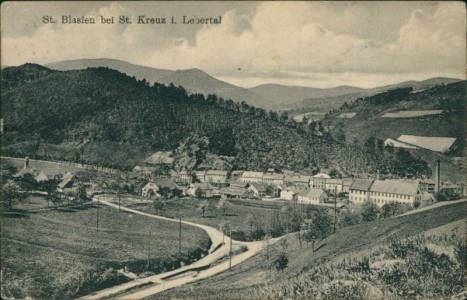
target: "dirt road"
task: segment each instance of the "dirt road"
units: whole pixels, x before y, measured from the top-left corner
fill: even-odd
[[[90,295],[85,296],[80,299],[98,299],[117,296],[117,299],[141,299],[187,283],[203,279],[228,270],[230,263],[228,259],[215,265],[210,265],[222,258],[228,256],[230,244],[230,238],[227,236],[223,237],[223,233],[212,227],[201,224],[186,221],[182,221],[183,224],[194,226],[206,231],[212,241],[212,245],[207,256],[192,264],[167,272],[144,278],[139,278],[124,284],[105,289]],[[263,242],[244,242],[232,240],[232,246],[237,249],[245,245],[248,250],[232,257],[231,265],[234,266],[239,264],[261,251],[263,247]],[[120,209],[137,214],[172,222],[180,222],[178,220],[150,214],[122,206],[120,206]],[[118,209],[118,205],[107,201],[102,197],[96,196],[92,201]],[[280,238],[271,239],[272,244]],[[221,246],[223,238],[225,243]],[[131,289],[131,292],[125,292]]]

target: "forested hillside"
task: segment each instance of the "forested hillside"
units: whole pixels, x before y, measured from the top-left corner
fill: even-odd
[[[292,169],[298,171],[305,169],[329,168],[333,167],[347,173],[360,172],[374,172],[378,169],[384,169],[391,173],[410,173],[415,174],[430,173],[425,163],[404,154],[385,154],[382,160],[379,153],[374,155],[357,145],[347,146],[334,140],[329,135],[318,136],[314,130],[306,130],[283,115],[250,106],[244,102],[238,103],[211,95],[189,94],[181,87],[159,84],[151,85],[144,80],[139,81],[134,78],[107,68],[90,68],[85,70],[63,71],[53,71],[38,65],[27,64],[20,67],[13,67],[2,70],[2,117],[4,121],[4,131],[2,137],[3,155],[20,156],[28,155],[38,158],[73,160],[119,168],[130,169],[156,150],[176,150],[180,144],[205,138],[208,142],[202,145],[198,163],[203,162],[203,156],[207,153],[232,157],[233,169],[264,170],[269,167]],[[187,153],[187,155],[199,155],[199,153]]]

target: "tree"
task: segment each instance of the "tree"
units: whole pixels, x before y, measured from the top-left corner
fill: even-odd
[[[82,204],[90,199],[89,198],[87,195],[86,188],[87,187],[80,183],[79,182],[76,192],[76,199],[80,202],[78,203]]]
[[[198,187],[197,189],[196,187],[195,193],[195,197],[199,199],[201,199],[205,197],[205,193],[202,189]]]
[[[155,199],[153,203],[153,206],[156,211],[156,214],[160,214],[159,213],[163,208],[165,204],[166,203],[161,200]]]
[[[2,202],[4,207],[8,208],[9,211],[11,211],[14,205],[19,202],[23,200],[25,198],[19,192],[20,188],[18,184],[16,184],[13,180],[9,180],[2,185]]]
[[[205,201],[200,202],[198,206],[198,210],[201,211],[202,211],[202,216],[205,217],[205,213],[209,206],[209,204],[208,200],[203,200]]]
[[[376,220],[378,217],[380,212],[378,207],[373,201],[367,200],[362,204],[361,211],[362,220],[365,222],[370,222]]]
[[[344,227],[355,225],[360,223],[360,217],[358,213],[355,213],[351,211],[345,210],[339,216],[339,223],[341,228]]]
[[[222,243],[224,244],[224,236],[229,233],[230,229],[230,223],[228,221],[224,221],[220,223],[219,227],[221,231],[223,234],[223,239]]]
[[[55,203],[54,198],[60,197],[58,196],[57,190],[58,180],[54,179],[50,179],[42,183],[42,186],[45,191],[47,194],[45,198],[46,198],[49,207],[49,202],[52,201],[52,203]]]
[[[280,253],[276,260],[274,261],[274,265],[277,271],[283,271],[288,265],[288,258],[286,253]]]
[[[222,211],[222,215],[225,216],[225,215],[227,208],[228,207],[226,202],[225,199],[221,199],[218,203],[216,207],[218,209],[221,211]]]
[[[332,233],[333,229],[333,217],[329,214],[327,210],[323,210],[319,209],[321,210],[317,210],[314,216],[308,223],[308,228],[305,233],[304,237],[306,241],[312,242],[312,250],[314,253],[314,243],[319,240],[323,239]]]

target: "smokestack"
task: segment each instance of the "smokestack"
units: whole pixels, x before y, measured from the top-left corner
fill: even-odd
[[[440,161],[439,159],[435,162],[437,162],[436,168],[436,172],[435,177],[436,175],[435,182],[435,191],[437,194],[440,190]]]
[[[24,168],[28,168],[29,166],[29,157],[26,156],[24,162]]]

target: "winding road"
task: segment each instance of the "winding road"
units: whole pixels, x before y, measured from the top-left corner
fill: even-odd
[[[229,270],[230,264],[228,259],[215,265],[211,265],[222,258],[228,257],[230,238],[227,236],[224,237],[223,233],[212,227],[188,221],[182,221],[183,224],[194,226],[206,231],[212,242],[209,254],[197,261],[189,265],[167,272],[144,278],[138,278],[130,282],[102,290],[79,299],[98,299],[111,297],[118,299],[141,299],[188,283],[207,278],[212,276]],[[238,249],[241,246],[246,246],[248,250],[232,257],[231,265],[232,267],[241,263],[260,252],[263,247],[263,242],[259,241],[255,242],[244,242],[232,240],[232,246]],[[119,209],[137,214],[172,222],[179,222],[179,220],[164,217],[143,212],[122,206]],[[103,200],[103,196],[96,196],[92,201],[118,209],[119,205]],[[276,242],[279,238],[271,239],[271,243]],[[225,243],[222,245],[223,237]]]

